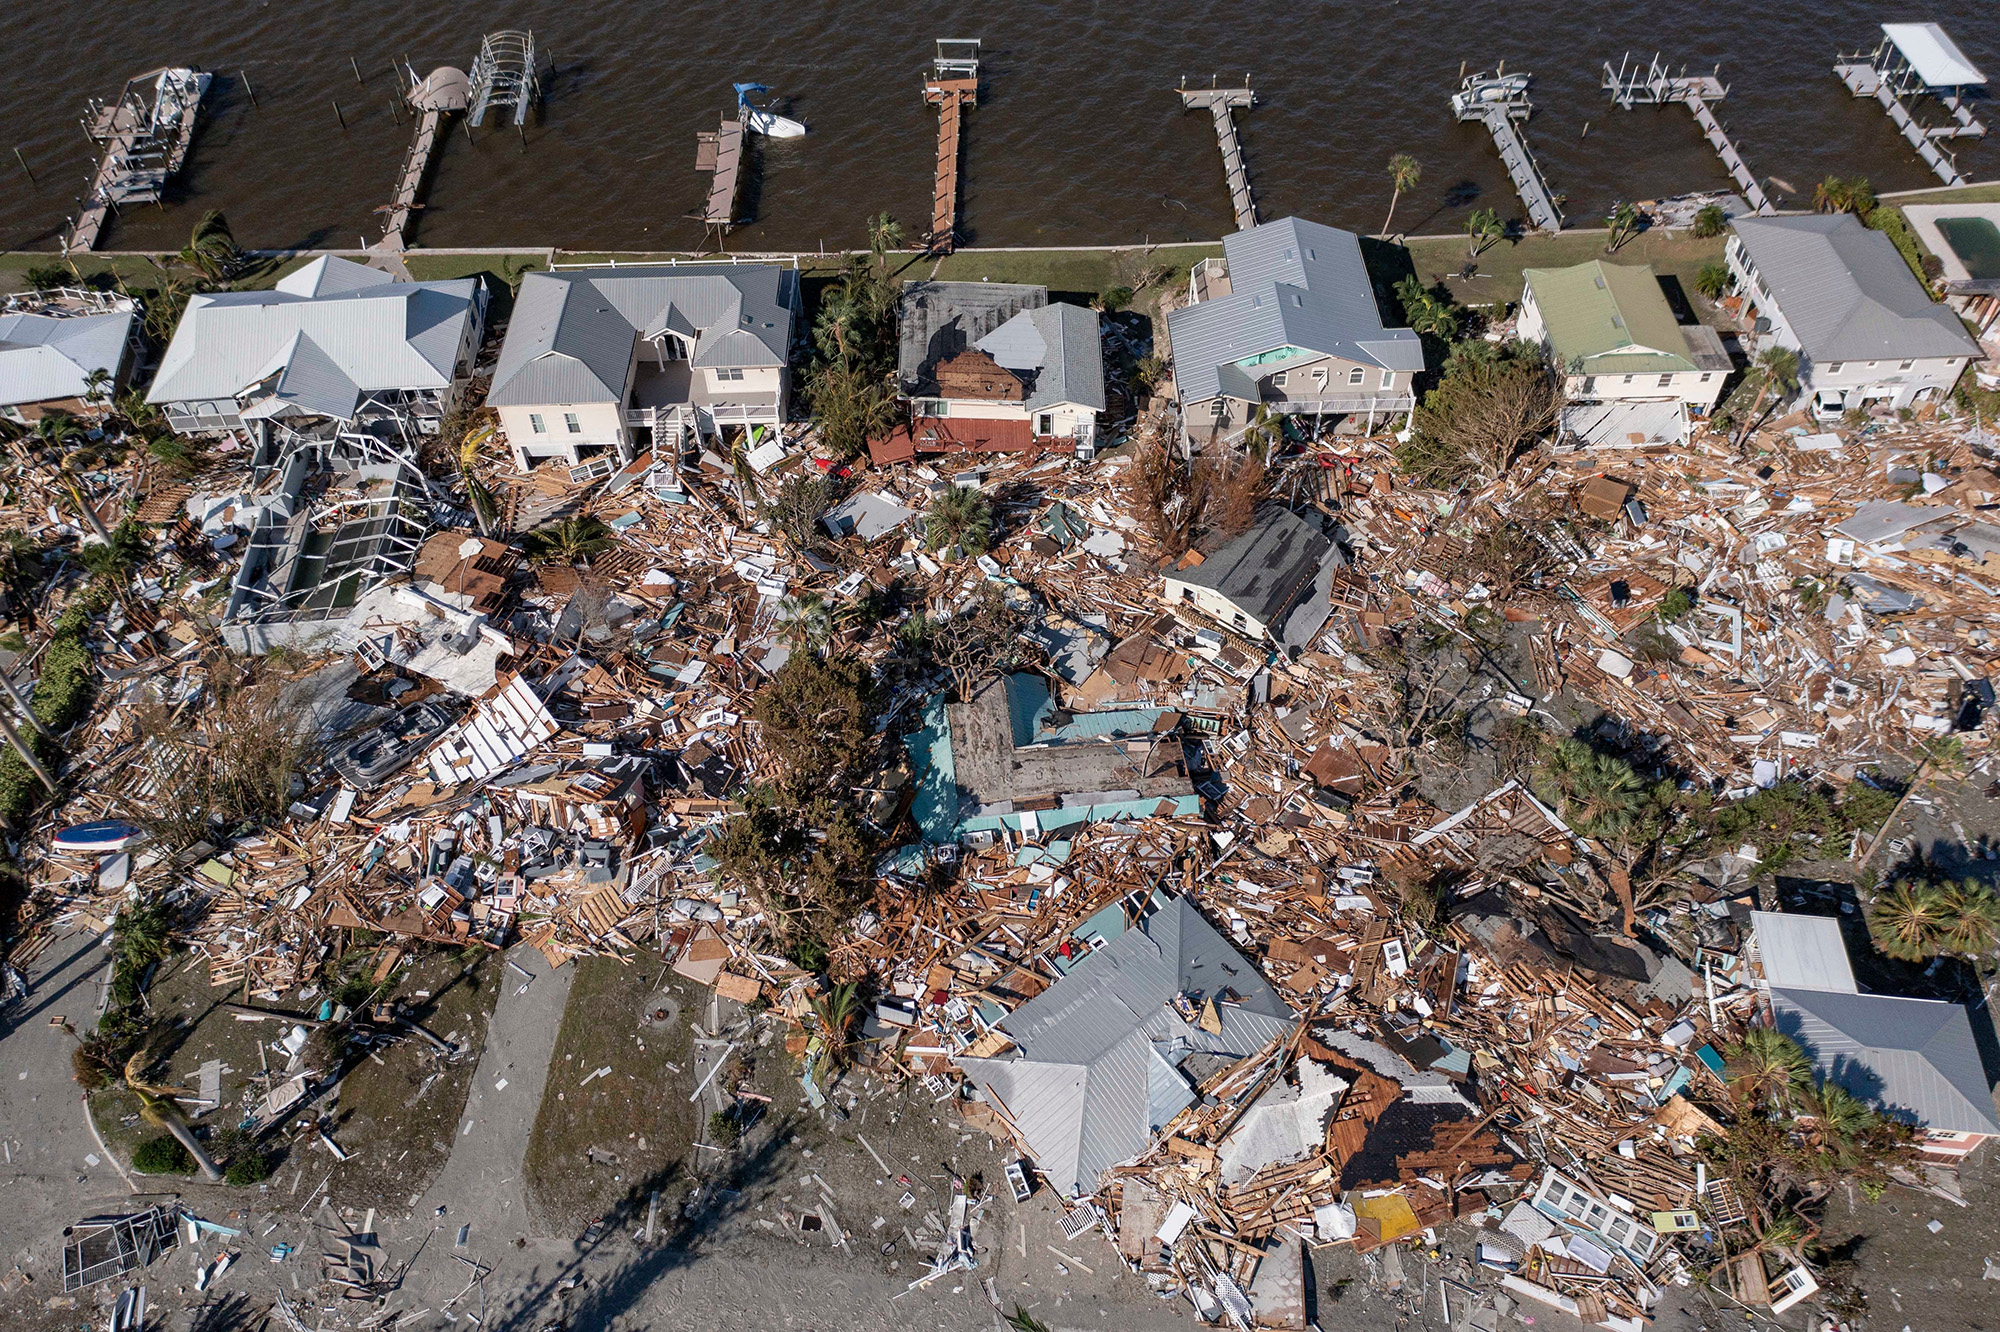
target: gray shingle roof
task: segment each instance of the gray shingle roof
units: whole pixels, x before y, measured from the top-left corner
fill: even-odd
[[[1223,240],[1232,294],[1170,312],[1168,317],[1176,380],[1183,401],[1201,401],[1224,394],[1255,400],[1255,388],[1236,362],[1285,347],[1396,370],[1419,371],[1425,368],[1420,338],[1409,329],[1385,327],[1355,234],[1292,217],[1232,234]]]
[[[1035,284],[905,281],[898,319],[899,352],[898,379],[904,393],[920,396],[936,392],[935,367],[988,336],[1022,312],[1047,306],[1047,288]]]
[[[1805,1047],[1823,1074],[1869,1104],[1922,1126],[1943,1131],[2000,1134],[2000,1124],[1966,1009],[1955,1003],[1869,994],[1772,987],[1771,996],[1777,1027]]]
[[[1094,1191],[1102,1172],[1145,1151],[1156,1131],[1196,1097],[1177,1065],[1190,1053],[1202,1051],[1245,1057],[1291,1030],[1294,1013],[1261,976],[1186,900],[1157,894],[1151,915],[1085,959],[1073,972],[998,1024],[1022,1047],[1015,1057],[959,1060],[968,1076],[1001,1103],[1027,1139],[1039,1170],[1062,1194]],[[1236,1002],[1218,1002],[1222,1031],[1217,1035],[1183,1021],[1169,1001],[1181,991],[1214,996],[1226,988],[1235,991]]]
[[[446,388],[452,382],[458,350],[474,311],[475,278],[422,283],[366,282],[342,268],[328,275],[332,261],[317,270],[316,297],[287,287],[314,269],[289,276],[276,290],[198,294],[191,298],[147,396],[149,403],[230,400],[276,373],[286,352],[308,343],[361,392]]]
[[[136,316],[128,310],[83,316],[53,317],[36,314],[0,315],[0,404],[17,405],[83,396],[88,373],[97,368],[116,375]]]
[[[705,368],[777,368],[787,364],[797,299],[796,274],[775,267],[747,265],[679,265],[587,269],[529,274],[523,281],[487,400],[496,406],[620,402],[637,339],[671,332],[694,341],[692,364]]]
[[[1273,506],[1260,515],[1254,526],[1193,568],[1169,572],[1166,576],[1177,581],[1211,589],[1266,626],[1273,625],[1279,614],[1312,582],[1333,546],[1331,541],[1321,530],[1288,510]]]
[[[1031,411],[1062,403],[1072,403],[1103,411],[1106,405],[1099,321],[1096,312],[1064,302],[1023,310],[974,344],[1004,368],[1023,378],[1028,389],[1023,409]]]
[[[1765,286],[1809,357],[1816,362],[1978,356],[1980,350],[1953,311],[1930,300],[1887,235],[1868,229],[1849,214],[1776,217],[1740,217],[1734,220],[1735,231]]]

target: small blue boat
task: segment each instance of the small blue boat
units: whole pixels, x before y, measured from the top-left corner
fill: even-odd
[[[100,854],[126,850],[147,840],[148,835],[142,827],[124,820],[102,820],[74,825],[59,832],[51,843],[52,850]]]

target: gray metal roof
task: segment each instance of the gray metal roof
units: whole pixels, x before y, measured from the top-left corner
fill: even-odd
[[[1807,355],[1818,363],[1935,357],[1977,357],[1981,350],[1953,311],[1930,300],[1887,235],[1868,229],[1850,214],[1742,218],[1734,219],[1735,230],[1758,275]]]
[[[1241,374],[1238,361],[1286,348],[1397,370],[1419,371],[1425,368],[1420,338],[1408,328],[1389,328],[1384,323],[1355,234],[1296,218],[1286,218],[1232,234],[1223,240],[1232,294],[1172,311],[1168,317],[1176,380],[1183,401],[1201,401],[1225,394],[1255,400],[1252,377]]]
[[[99,368],[112,375],[117,374],[136,316],[132,311],[119,311],[88,315],[58,317],[36,314],[0,315],[0,404],[17,405],[83,397],[88,373]]]
[[[1047,306],[1047,288],[1038,285],[910,280],[904,283],[898,323],[899,345],[898,367],[899,383],[905,393],[919,396],[936,392],[935,367],[980,341],[1022,312]]]
[[[1273,506],[1260,515],[1256,524],[1195,567],[1166,573],[1166,578],[1213,590],[1259,622],[1269,626],[1315,578],[1332,547],[1332,541],[1316,527],[1285,508]]]
[[[584,269],[526,275],[519,293],[487,401],[497,406],[620,402],[623,397],[637,340],[672,333],[693,342],[692,365],[703,368],[779,368],[787,364],[797,301],[796,275],[788,270],[762,265],[678,265]]]
[[[361,392],[448,388],[467,324],[474,316],[475,279],[399,284],[354,264],[328,272],[337,261],[329,257],[326,264],[289,276],[277,290],[197,294],[190,299],[147,397],[152,404],[234,399],[277,373],[287,352],[309,345]],[[285,286],[313,272],[319,295],[304,295]],[[385,279],[364,284],[348,268]]]
[[[1777,988],[1821,990],[1854,993],[1858,991],[1837,918],[1768,912],[1752,910],[1751,917],[1756,947],[1766,983]]]
[[[1966,1008],[1949,1002],[1822,990],[1772,988],[1772,1003],[1778,1029],[1797,1040],[1812,1056],[1821,1074],[1880,1110],[1930,1129],[2000,1135],[2000,1124]]]
[[[1022,407],[1029,412],[1060,404],[1076,404],[1102,411],[1106,405],[1099,319],[1096,312],[1064,302],[1023,310],[974,344],[1003,367],[1023,379],[1028,391]]]
[[[1022,1048],[1014,1057],[959,1060],[968,1076],[998,1101],[1025,1136],[1040,1172],[1064,1195],[1093,1191],[1104,1171],[1144,1152],[1156,1132],[1196,1098],[1178,1063],[1197,1051],[1245,1058],[1291,1030],[1294,1013],[1251,964],[1223,939],[1187,900],[1156,893],[1150,916],[1086,958],[1072,973],[998,1024]],[[1233,989],[1235,1001],[1217,1000],[1222,1030],[1217,1035],[1183,1021],[1170,1002],[1177,993],[1214,995]]]

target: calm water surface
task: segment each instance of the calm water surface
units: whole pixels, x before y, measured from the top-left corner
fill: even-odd
[[[165,63],[194,63],[220,72],[189,166],[165,208],[131,210],[108,230],[107,248],[178,247],[203,207],[223,208],[245,245],[350,247],[375,238],[410,128],[391,121],[392,61],[469,67],[484,29],[530,26],[559,71],[524,142],[509,126],[453,136],[441,161],[414,239],[428,246],[558,245],[574,249],[690,249],[707,178],[693,172],[694,136],[731,104],[733,79],[770,83],[813,130],[807,139],[768,145],[752,198],[756,219],[730,237],[732,250],[769,250],[858,244],[865,215],[886,208],[916,231],[927,223],[935,120],[918,93],[934,36],[984,39],[984,98],[968,124],[963,222],[969,244],[1032,245],[1211,239],[1233,228],[1209,119],[1179,111],[1176,82],[1250,78],[1263,103],[1243,119],[1246,153],[1264,217],[1296,212],[1359,230],[1380,228],[1387,205],[1386,158],[1406,150],[1423,162],[1423,182],[1398,208],[1400,230],[1455,231],[1473,206],[1520,211],[1484,129],[1453,122],[1447,104],[1462,62],[1535,73],[1532,142],[1574,225],[1595,225],[1616,201],[1728,185],[1684,109],[1616,110],[1599,85],[1601,64],[1631,50],[1705,70],[1719,61],[1732,89],[1720,112],[1753,170],[1804,192],[1827,173],[1868,175],[1882,191],[1936,184],[1873,103],[1852,101],[1830,71],[1836,54],[1874,45],[1879,21],[1929,18],[1944,24],[1972,59],[2000,79],[2000,23],[1991,4],[1738,3],[1346,3],[1010,3],[948,6],[897,0],[769,5],[582,0],[560,6],[355,0],[342,4],[65,0],[0,6],[0,45],[11,57],[0,91],[0,248],[50,248],[88,178],[93,151],[76,123],[87,97],[113,95],[126,77]],[[2000,144],[1970,143],[1959,156],[1970,177],[2000,177]],[[41,182],[33,187],[11,159],[17,145]]]

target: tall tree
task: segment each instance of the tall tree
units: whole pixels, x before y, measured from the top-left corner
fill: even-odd
[[[1497,212],[1489,207],[1473,210],[1467,221],[1467,232],[1470,239],[1469,258],[1477,258],[1483,251],[1505,237],[1505,225]]]
[[[1753,1025],[1725,1051],[1725,1081],[1733,1095],[1745,1106],[1785,1107],[1811,1088],[1812,1061],[1796,1041],[1773,1028]]]
[[[1392,183],[1392,198],[1382,231],[1383,236],[1389,235],[1393,218],[1401,193],[1414,188],[1420,182],[1422,171],[1421,164],[1413,155],[1398,152],[1389,159],[1387,171]]]
[[[1779,403],[1798,389],[1799,383],[1797,353],[1789,348],[1773,345],[1759,352],[1751,371],[1758,378],[1759,390],[1751,409],[1746,415],[1739,444],[1747,440],[1761,422],[1765,401],[1775,393]]]

